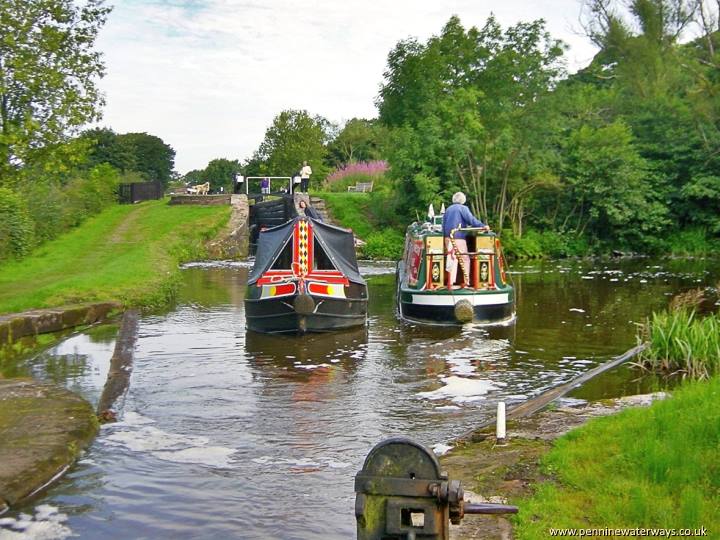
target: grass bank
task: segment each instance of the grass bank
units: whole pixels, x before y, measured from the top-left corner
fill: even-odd
[[[152,201],[134,205],[114,206],[89,219],[73,230],[42,246],[25,259],[4,263],[0,268],[0,313],[12,313],[34,308],[51,307],[72,303],[95,301],[119,301],[126,305],[153,307],[163,305],[173,296],[178,276],[178,263],[202,256],[204,252],[204,242],[215,235],[229,219],[230,207],[170,206],[164,201]]]
[[[720,465],[717,458],[720,445],[720,377],[705,381],[688,383],[666,400],[646,408],[625,410],[617,415],[594,420],[557,440],[555,446],[541,461],[542,472],[553,479],[537,484],[536,493],[530,498],[518,501],[520,512],[516,521],[516,537],[520,539],[548,538],[551,528],[671,528],[708,529],[708,538],[720,534]]]
[[[405,229],[408,223],[402,224],[398,222],[397,216],[392,213],[393,206],[389,200],[387,191],[378,191],[373,193],[331,192],[320,193],[317,195],[325,200],[334,220],[344,227],[352,229],[356,236],[362,239],[367,243],[361,249],[360,256],[373,259],[396,260],[402,256]]]

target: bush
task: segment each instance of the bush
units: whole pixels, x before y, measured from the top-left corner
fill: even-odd
[[[558,258],[587,255],[593,251],[586,238],[572,234],[548,230],[541,232],[529,229],[521,238],[514,236],[511,231],[505,231],[502,238],[505,251],[511,257],[524,259],[541,258]]]
[[[674,255],[685,256],[704,256],[718,249],[718,241],[710,237],[706,229],[702,228],[695,228],[679,231],[673,231],[667,238],[667,250]]]
[[[79,225],[87,218],[98,213],[108,206],[117,202],[117,191],[120,178],[117,170],[108,164],[101,164],[89,170],[81,176],[77,176],[70,181],[64,190],[65,200],[63,216],[63,229]]]
[[[0,261],[12,257],[20,257],[27,254],[31,250],[35,243],[33,223],[25,201],[18,193],[6,188],[0,188]]]
[[[386,228],[382,230],[370,233],[366,240],[366,244],[363,249],[364,256],[372,259],[385,260],[399,260],[402,255],[404,240],[404,235],[396,229]]]

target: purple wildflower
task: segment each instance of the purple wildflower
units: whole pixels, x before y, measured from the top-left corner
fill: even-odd
[[[376,177],[385,173],[389,168],[387,162],[383,160],[377,160],[375,161],[350,163],[333,171],[325,180],[329,183],[333,183],[339,181],[348,176],[357,174],[372,177]]]

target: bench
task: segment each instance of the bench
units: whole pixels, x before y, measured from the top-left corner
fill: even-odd
[[[371,192],[373,187],[373,182],[368,182],[364,183],[360,182],[353,186],[348,186],[348,192]]]

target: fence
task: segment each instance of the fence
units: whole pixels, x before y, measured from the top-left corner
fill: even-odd
[[[164,191],[161,181],[153,181],[155,182],[132,183],[119,185],[119,202],[122,204],[132,204],[141,201],[159,199],[163,197]]]

